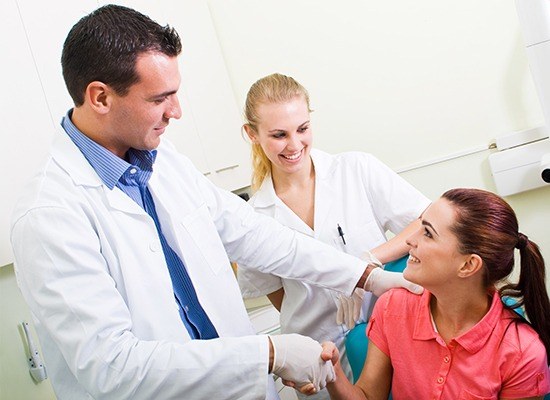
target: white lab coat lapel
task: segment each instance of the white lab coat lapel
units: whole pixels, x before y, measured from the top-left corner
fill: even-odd
[[[94,197],[89,204],[96,210],[97,215],[107,218],[108,206],[117,210],[121,213],[110,213],[108,217],[111,223],[100,223],[100,233],[106,237],[113,235],[112,230],[122,226],[134,240],[135,248],[119,241],[112,240],[113,252],[107,251],[104,255],[111,266],[110,274],[117,283],[121,284],[121,294],[134,316],[133,323],[133,331],[141,337],[155,337],[184,342],[190,339],[186,331],[182,327],[171,289],[171,281],[167,268],[156,268],[165,261],[161,252],[153,252],[146,250],[158,243],[149,242],[152,236],[144,230],[155,232],[154,222],[140,206],[118,188],[111,190],[105,186],[93,168],[65,132],[61,131],[54,141],[51,152],[53,159],[71,178],[76,186],[84,187],[89,196]],[[153,286],[165,288],[152,299],[140,294],[140,290],[145,290],[151,280],[156,282]],[[138,263],[122,261],[116,258],[131,258],[137,251],[140,255]],[[124,290],[126,286],[136,289],[131,292]],[[153,314],[147,311],[151,309],[157,310]],[[145,305],[140,302],[148,300]]]
[[[54,139],[51,151],[52,156],[54,160],[62,169],[66,171],[76,185],[92,187],[99,187],[103,185],[102,181],[93,168],[85,158],[78,148],[64,131],[58,130]]]
[[[116,187],[112,190],[106,187],[99,176],[80,151],[65,132],[60,131],[56,137],[52,149],[52,155],[54,159],[64,170],[68,172],[75,184],[79,186],[96,187],[102,189],[110,206],[113,208],[126,213],[145,215],[145,211],[128,196]]]
[[[275,192],[271,176],[267,176],[263,181],[261,189],[258,193],[254,201],[254,209],[264,208],[270,211],[261,213],[269,215],[282,224],[294,230],[309,236],[313,237],[315,232],[303,221],[279,198]]]
[[[314,212],[314,231],[303,221],[276,195],[270,175],[264,179],[262,186],[254,202],[254,208],[272,208],[271,216],[284,225],[309,236],[314,237],[318,239],[318,235],[314,232],[321,232],[321,228],[330,214],[332,209],[334,196],[333,193],[334,188],[330,187],[330,176],[333,172],[335,162],[331,156],[322,152],[312,149],[310,154],[312,159],[315,170],[315,199],[323,198],[323,201],[315,201]]]
[[[144,216],[147,214],[141,207],[126,194],[116,186],[112,191],[105,187],[106,194],[109,204],[112,208],[116,209],[125,213],[136,214]]]
[[[331,214],[334,197],[334,188],[330,186],[329,182],[330,182],[329,178],[333,171],[333,164],[335,161],[329,155],[319,152],[312,148],[311,155],[315,171],[315,199],[324,199],[321,201],[315,201],[314,222],[314,226],[316,233],[315,238],[318,239],[327,218]]]

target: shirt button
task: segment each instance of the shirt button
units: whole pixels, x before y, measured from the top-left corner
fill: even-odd
[[[445,356],[444,359],[443,359],[445,363],[448,363],[450,361],[450,357],[449,356]]]
[[[132,174],[135,174],[137,171],[137,169],[135,168],[131,168],[129,172]]]
[[[184,309],[187,313],[189,310],[189,306],[188,305],[184,305]]]
[[[156,242],[154,242],[150,244],[149,247],[152,252],[158,252],[160,249],[160,244]]]
[[[444,382],[444,378],[443,377],[439,377],[437,380],[437,383],[442,384]]]

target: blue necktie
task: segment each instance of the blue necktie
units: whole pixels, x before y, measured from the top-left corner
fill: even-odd
[[[200,304],[190,278],[182,261],[169,245],[165,237],[162,232],[151,193],[146,186],[139,185],[142,196],[145,211],[153,218],[161,243],[171,278],[176,299],[179,304],[179,309],[180,315],[191,337],[195,339],[210,339],[219,337],[216,330]]]

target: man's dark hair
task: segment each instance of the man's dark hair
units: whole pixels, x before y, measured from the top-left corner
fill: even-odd
[[[106,5],[85,16],[73,26],[65,41],[61,58],[63,75],[68,90],[76,107],[83,104],[85,91],[90,82],[100,81],[110,86],[119,95],[124,96],[132,85],[140,81],[136,71],[136,58],[143,53],[151,51],[163,53],[168,56],[176,56],[180,54],[182,48],[180,38],[177,32],[168,25],[163,27],[148,17],[132,9],[116,5]]]

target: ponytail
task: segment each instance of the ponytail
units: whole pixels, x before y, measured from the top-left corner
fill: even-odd
[[[520,299],[517,305],[523,305],[525,312],[530,323],[533,328],[538,334],[546,349],[547,359],[550,363],[550,301],[545,283],[545,264],[538,245],[531,241],[524,235],[520,233],[517,246],[515,247],[519,248],[521,265],[519,280],[517,284],[508,284],[501,288],[500,292],[502,296],[508,296]]]
[[[251,147],[252,169],[252,184],[251,182],[252,191],[255,192],[259,189],[262,184],[264,180],[271,172],[271,163],[270,161],[261,147],[258,143],[252,143]]]

